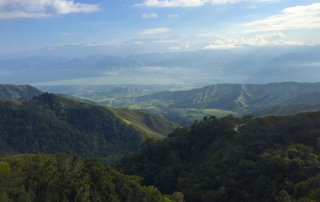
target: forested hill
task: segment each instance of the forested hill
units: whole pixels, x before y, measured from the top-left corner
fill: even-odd
[[[207,86],[203,88],[186,91],[165,91],[158,93],[137,98],[138,101],[147,101],[154,100],[167,101],[172,103],[172,106],[183,108],[214,109],[228,110],[241,113],[245,112],[246,113],[260,110],[269,106],[280,105],[290,101],[297,103],[297,100],[290,100],[298,96],[302,96],[299,99],[300,103],[304,103],[309,99],[303,99],[303,94],[306,94],[320,91],[320,83],[301,83],[288,82],[284,83],[256,84],[218,84]],[[319,94],[310,94],[309,96],[314,98]]]
[[[183,128],[177,129],[165,139],[156,141],[150,140],[144,143],[138,151],[122,159],[117,166],[127,174],[133,174],[143,176],[145,185],[156,185],[162,193],[169,193],[173,191],[181,191],[185,196],[185,202],[254,202],[258,201],[271,202],[289,201],[294,202],[306,202],[319,201],[320,194],[320,112],[311,112],[290,116],[269,116],[252,119],[247,116],[241,120],[230,116],[219,119],[214,117],[206,118],[201,122],[197,122],[190,128]]]
[[[175,193],[171,196],[164,196],[154,187],[150,186],[148,187],[140,185],[141,178],[137,176],[127,176],[117,171],[109,166],[104,165],[96,159],[90,159],[83,162],[76,156],[73,158],[65,154],[59,154],[52,156],[41,154],[36,155],[17,155],[4,157],[0,158],[0,201],[3,202],[64,202],[90,202],[110,202],[114,201],[129,202],[182,202],[182,200],[174,200],[184,198],[180,193]]]
[[[43,94],[43,92],[37,89],[32,86],[28,85],[16,85],[4,84],[0,84],[0,99],[9,99],[13,100],[26,99]]]
[[[41,152],[49,154],[54,154],[63,152],[70,154],[77,154],[85,158],[96,156],[100,158],[103,162],[111,162],[119,158],[126,152],[135,151],[143,140],[148,137],[153,137],[160,138],[165,136],[176,128],[176,125],[165,120],[152,115],[137,113],[129,111],[128,113],[132,120],[131,122],[123,118],[126,114],[119,115],[116,110],[94,105],[83,103],[73,99],[65,98],[55,95],[46,93],[32,99],[16,101],[6,100],[0,100],[0,155],[11,153],[36,153]],[[134,118],[138,119],[134,121]]]

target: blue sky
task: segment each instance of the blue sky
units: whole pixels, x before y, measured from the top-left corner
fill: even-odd
[[[34,49],[50,46],[54,47],[81,44],[85,46],[92,46],[127,47],[139,49],[144,47],[145,52],[154,52],[158,46],[164,51],[182,51],[202,49],[232,49],[247,46],[258,46],[311,45],[320,44],[320,4],[318,0],[211,0],[85,0],[0,0],[0,53]]]

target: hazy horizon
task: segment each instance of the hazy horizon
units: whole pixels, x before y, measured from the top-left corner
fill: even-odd
[[[161,85],[202,86],[218,83],[245,83],[296,82],[317,82],[320,71],[320,31],[320,3],[314,0],[297,1],[279,0],[132,0],[103,1],[99,0],[44,0],[40,1],[0,0],[0,78],[3,83],[22,84],[26,83],[38,85],[122,85],[126,84]]]

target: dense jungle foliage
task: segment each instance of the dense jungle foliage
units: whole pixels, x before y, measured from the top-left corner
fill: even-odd
[[[147,140],[138,151],[123,158],[117,165],[127,174],[141,175],[144,179],[143,183],[147,185],[154,185],[163,193],[170,193],[174,191],[183,193],[187,202],[254,202],[258,201],[273,202],[288,201],[295,202],[313,202],[320,201],[320,112],[310,112],[296,115],[279,117],[275,116],[269,116],[253,119],[249,116],[240,119],[230,116],[219,119],[215,117],[205,118],[201,122],[196,121],[191,128],[177,128],[167,139],[159,140]]]
[[[154,186],[140,186],[141,178],[137,176],[128,176],[118,172],[109,166],[105,166],[96,159],[88,159],[83,163],[78,156],[71,157],[65,154],[59,154],[52,156],[41,154],[36,155],[17,155],[4,157],[0,158],[0,202],[7,202],[88,202],[92,201],[97,202],[167,202],[182,201],[183,197],[181,193],[175,193],[171,196],[163,196]]]

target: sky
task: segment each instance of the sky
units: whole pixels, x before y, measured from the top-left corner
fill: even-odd
[[[49,47],[76,45],[91,47],[100,47],[120,48],[142,49],[146,52],[153,52],[160,49],[164,52],[184,51],[204,49],[233,49],[250,46],[285,46],[316,45],[320,44],[320,4],[318,0],[189,0],[47,0],[0,0],[0,54]]]

